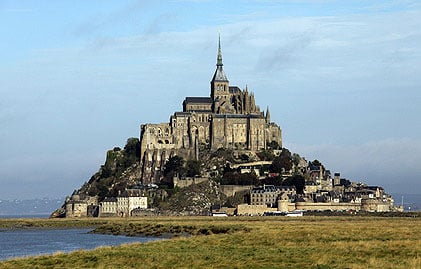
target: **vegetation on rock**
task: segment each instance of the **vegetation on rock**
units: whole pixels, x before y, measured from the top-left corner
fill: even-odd
[[[140,143],[138,138],[129,138],[123,150],[117,147],[107,152],[106,160],[104,165],[102,165],[98,172],[93,175],[90,180],[83,185],[77,192],[77,194],[86,194],[92,196],[98,195],[100,201],[107,197],[114,197],[127,188],[136,185],[139,179],[139,169],[140,147]]]

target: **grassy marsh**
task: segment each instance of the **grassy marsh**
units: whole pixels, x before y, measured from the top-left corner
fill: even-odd
[[[26,220],[33,227],[87,227],[101,227],[105,229],[116,227],[114,232],[134,235],[142,232],[162,234],[169,232],[192,234],[192,237],[177,237],[170,240],[158,241],[141,244],[132,244],[115,247],[103,247],[90,251],[78,251],[67,254],[58,253],[53,255],[18,259],[1,262],[0,268],[211,268],[421,268],[421,218],[341,217],[314,217],[292,218],[280,217],[250,218],[217,218],[203,217],[162,218],[144,218],[124,220],[119,219],[65,220]],[[0,227],[12,227],[12,221],[6,225],[0,220]]]

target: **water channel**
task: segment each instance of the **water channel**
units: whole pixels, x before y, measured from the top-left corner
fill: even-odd
[[[0,260],[9,259],[15,257],[20,257],[47,254],[52,254],[58,252],[69,252],[80,249],[93,249],[102,246],[112,246],[135,242],[146,242],[161,239],[152,237],[134,237],[93,234],[88,233],[93,229],[19,229],[15,230],[3,229],[0,232]]]

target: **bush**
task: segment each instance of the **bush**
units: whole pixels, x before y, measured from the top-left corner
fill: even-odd
[[[201,174],[201,162],[197,160],[188,160],[186,164],[186,175],[189,177],[193,177]]]

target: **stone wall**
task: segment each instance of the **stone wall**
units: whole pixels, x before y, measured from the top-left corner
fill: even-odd
[[[362,203],[361,201],[362,206],[362,210],[370,212],[387,212],[391,211],[391,204],[377,199],[362,199]]]
[[[287,200],[278,200],[278,206],[277,210],[283,212],[288,212],[295,211],[296,209],[295,203],[291,203]]]
[[[361,209],[361,203],[320,203],[302,202],[299,202],[295,203],[295,210],[309,210],[314,211],[318,210],[323,211],[329,210],[330,211],[338,211],[351,210],[360,211]]]
[[[192,178],[187,178],[183,179],[175,178],[173,179],[174,187],[184,188],[189,186],[193,184],[198,184],[209,180],[209,179],[204,177],[200,177],[198,178],[194,177]]]
[[[254,187],[251,185],[243,185],[245,186],[237,185],[220,185],[221,190],[227,197],[231,197],[235,195],[235,193],[243,191],[248,191],[252,189]]]
[[[80,201],[73,201],[71,202],[66,204],[66,217],[87,217],[87,209],[88,205],[86,202]]]
[[[277,208],[269,208],[265,205],[255,205],[241,204],[237,206],[237,215],[262,215],[266,212],[277,211]]]

